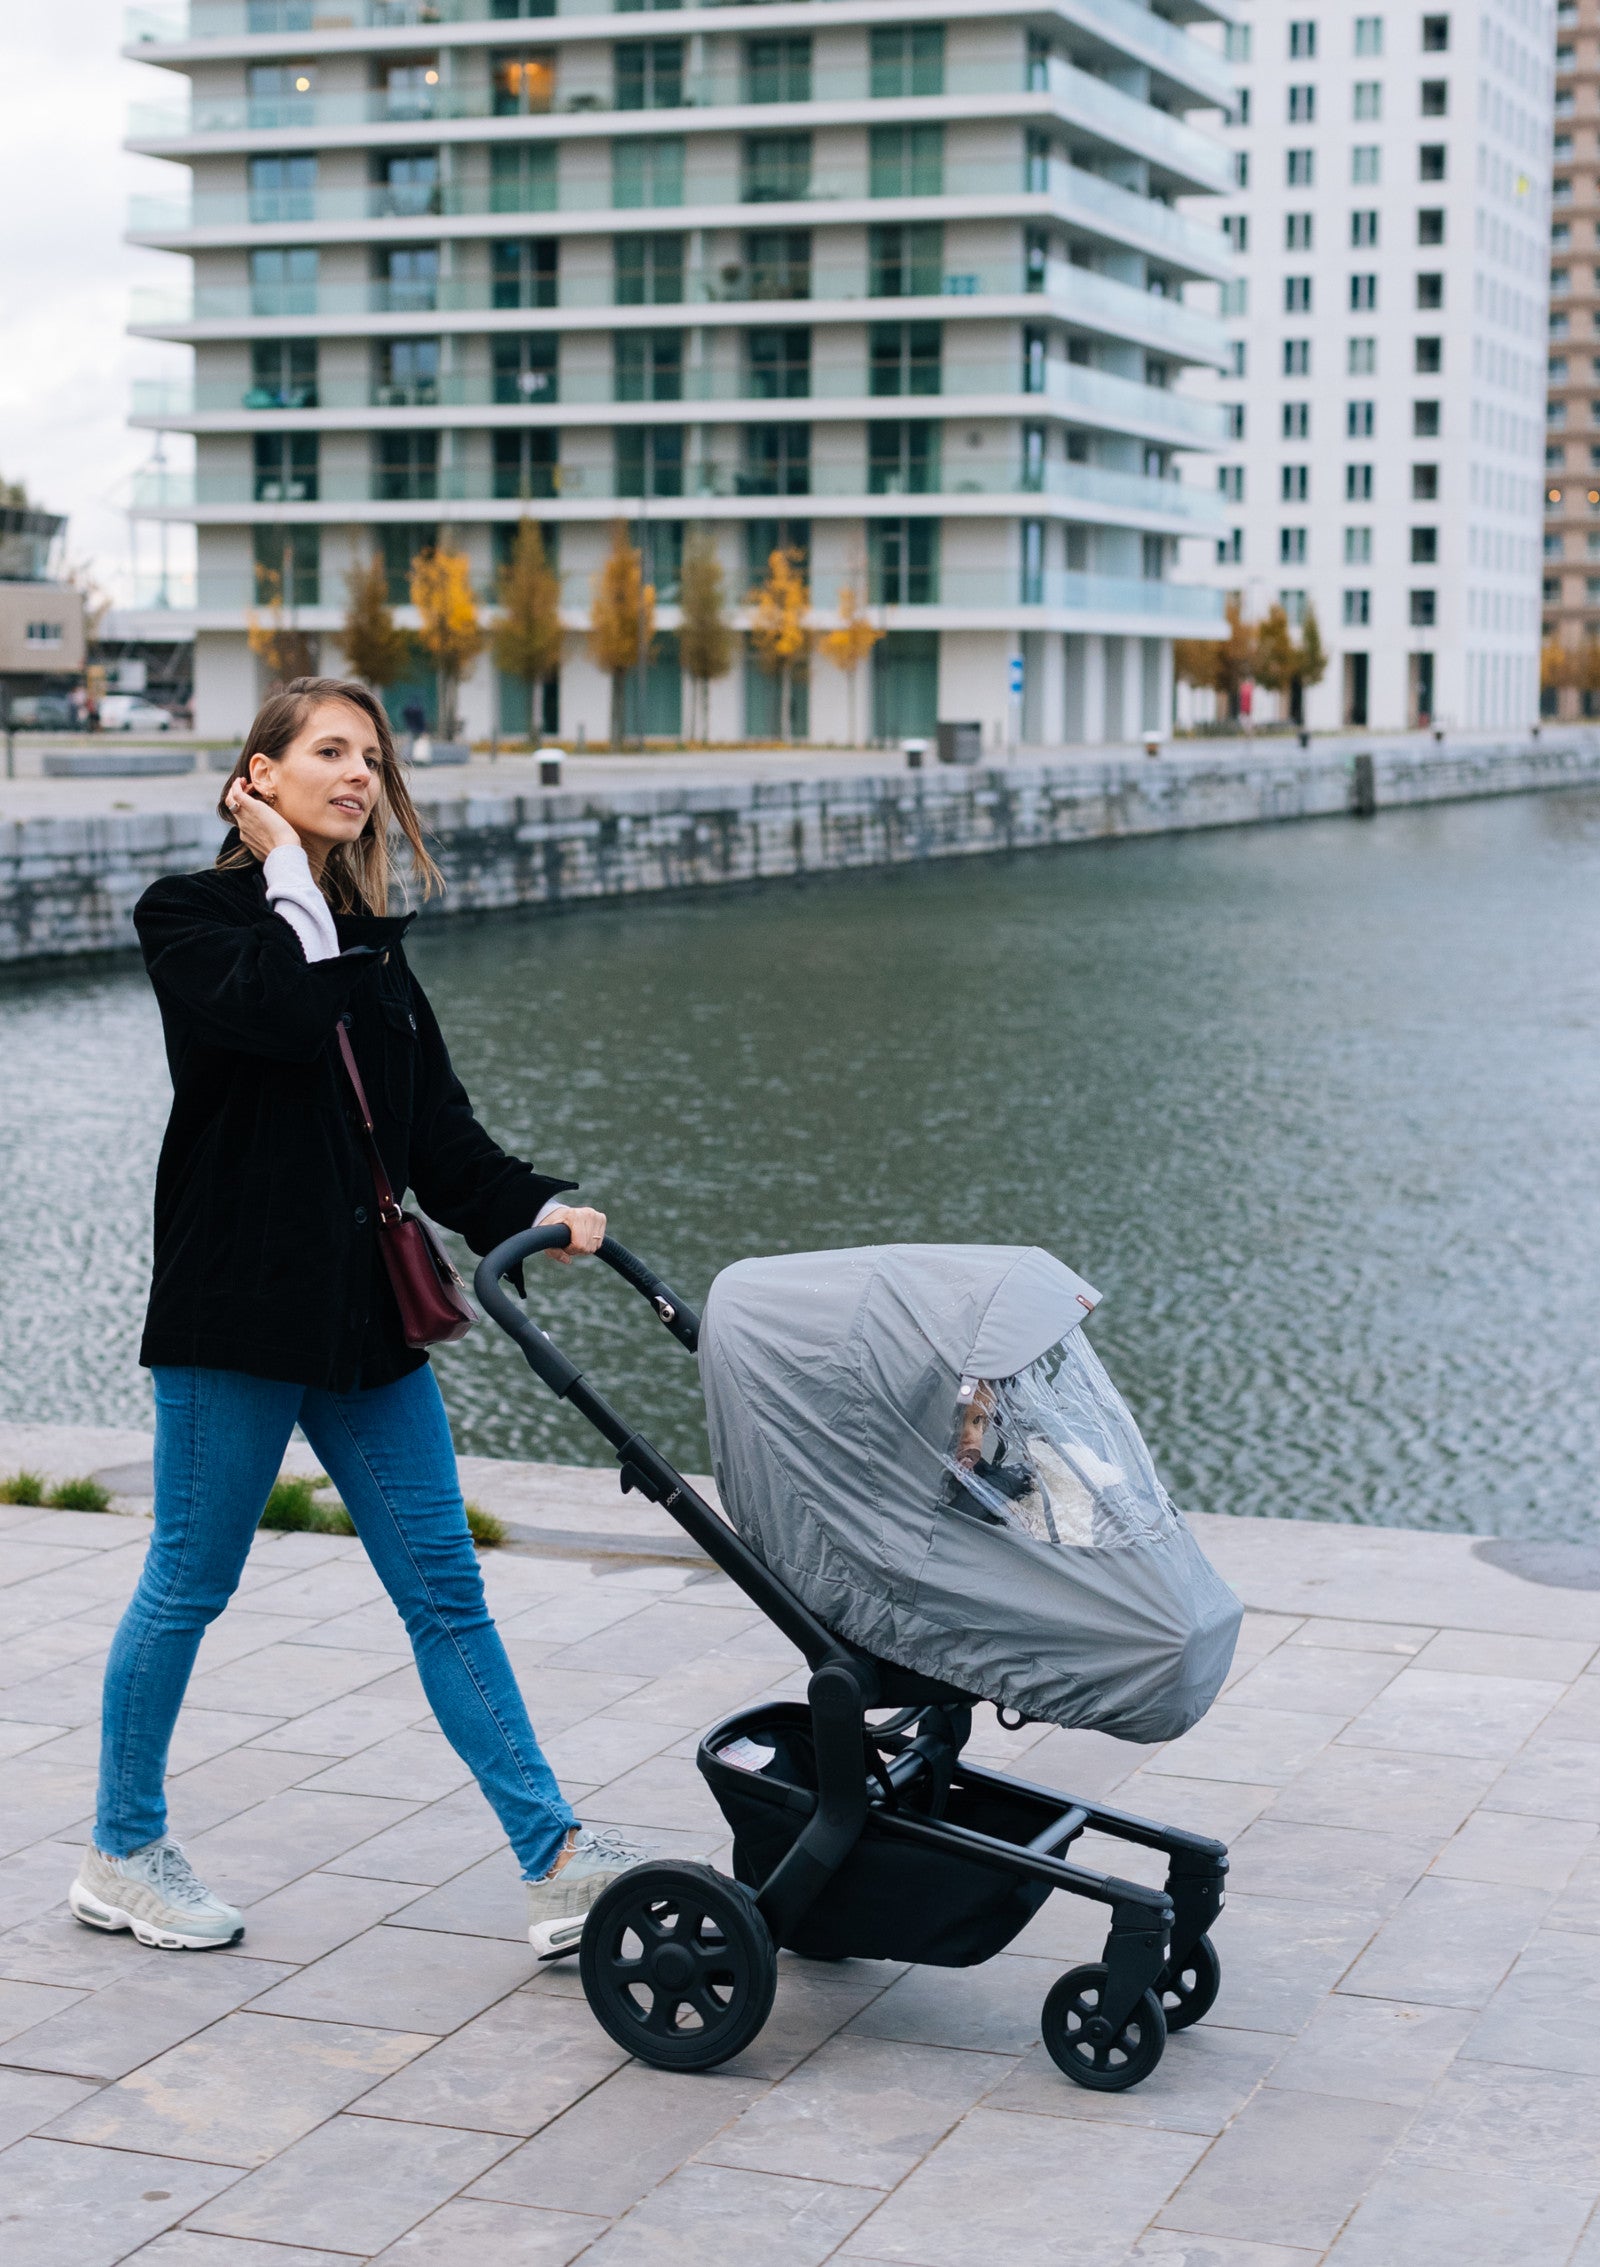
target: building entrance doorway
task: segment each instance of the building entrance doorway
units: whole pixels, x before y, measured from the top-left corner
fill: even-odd
[[[934,632],[889,632],[872,652],[873,730],[875,739],[889,741],[911,736],[931,736],[936,728],[938,705],[938,634]]]
[[[1343,661],[1343,721],[1346,726],[1365,727],[1369,724],[1369,655],[1363,652],[1345,654]]]

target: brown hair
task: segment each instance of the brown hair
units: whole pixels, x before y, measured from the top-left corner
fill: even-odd
[[[399,829],[410,846],[412,869],[426,898],[443,889],[443,879],[426,846],[417,812],[407,787],[389,721],[380,700],[364,683],[303,676],[269,694],[256,714],[219,798],[218,816],[235,823],[226,798],[236,781],[250,782],[250,764],[256,754],[277,761],[305,727],[314,708],[329,701],[342,701],[359,710],[371,723],[379,748],[379,792],[362,834],[352,843],[335,845],[328,853],[321,884],[335,912],[384,914],[387,910],[391,876],[389,842],[391,824]],[[219,868],[252,864],[252,855],[236,842],[218,854]]]

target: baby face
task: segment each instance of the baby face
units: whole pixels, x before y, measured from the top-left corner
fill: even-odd
[[[992,1386],[987,1381],[979,1383],[970,1400],[962,1407],[955,1453],[955,1461],[962,1470],[973,1470],[981,1458],[984,1436],[994,1413],[995,1398]]]

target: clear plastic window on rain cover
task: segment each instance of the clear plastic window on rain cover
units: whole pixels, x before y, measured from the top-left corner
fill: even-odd
[[[969,1379],[962,1382],[953,1443],[945,1458],[957,1508],[1043,1541],[1067,1547],[1110,1549],[1154,1540],[1174,1528],[1178,1521],[1132,1415],[1081,1330],[1076,1330],[1040,1359],[1009,1380]]]

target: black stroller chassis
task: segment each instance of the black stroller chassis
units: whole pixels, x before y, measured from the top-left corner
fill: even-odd
[[[1072,1968],[1047,1993],[1040,2018],[1045,2045],[1061,2071],[1082,2087],[1113,2092],[1136,2085],[1158,2065],[1168,2034],[1202,2019],[1216,1998],[1221,1969],[1207,1931],[1221,1909],[1228,1854],[1222,1844],[964,1761],[975,1701],[954,1688],[869,1655],[832,1634],[667,1461],[587,1384],[579,1370],[508,1295],[501,1280],[531,1254],[568,1243],[564,1225],[526,1230],[489,1253],[476,1271],[476,1296],[555,1395],[568,1401],[605,1437],[619,1459],[621,1486],[656,1502],[804,1655],[810,1672],[806,1701],[748,1707],[718,1724],[700,1740],[697,1763],[734,1833],[734,1880],[705,1865],[662,1859],[630,1870],[596,1901],[580,1942],[581,1977],[592,2012],[611,2037],[640,2060],[666,2070],[708,2070],[736,2056],[762,2029],[775,1999],[778,1947],[815,1959],[867,1958],[969,1967],[1005,1948],[1056,1889],[1107,1906],[1111,1920],[1101,1961]],[[692,1353],[700,1335],[696,1312],[609,1236],[599,1256],[651,1305],[666,1328]],[[1159,1889],[1070,1863],[1071,1846],[1088,1831],[1166,1854],[1166,1881]]]

